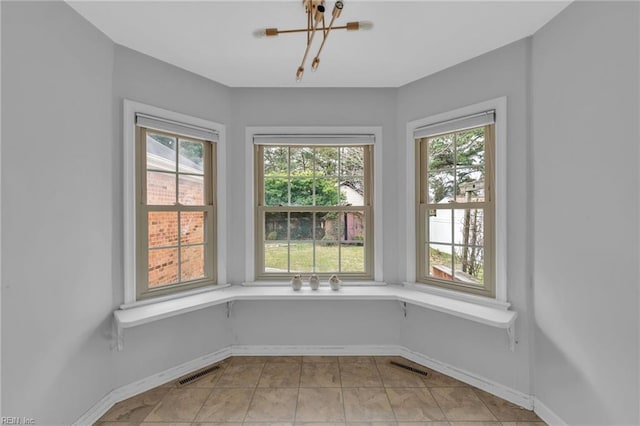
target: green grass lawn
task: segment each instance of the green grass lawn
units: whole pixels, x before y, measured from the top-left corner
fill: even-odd
[[[290,247],[291,266],[290,272],[364,272],[364,246],[359,246],[343,245],[339,250],[338,245],[316,245],[316,266],[315,271],[312,271],[313,256],[313,245],[310,243],[293,243]],[[286,244],[275,244],[269,243],[265,245],[265,267],[271,270],[277,270],[287,272],[287,259],[288,249]],[[341,270],[338,271],[339,264],[338,263],[339,256],[341,256]]]

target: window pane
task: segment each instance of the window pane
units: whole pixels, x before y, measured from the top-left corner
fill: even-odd
[[[447,203],[451,202],[453,200],[454,186],[454,174],[453,169],[441,169],[443,170],[428,173],[428,190],[429,198],[428,202],[436,204]]]
[[[454,211],[454,241],[456,244],[465,245],[481,246],[484,244],[483,209],[458,209]]]
[[[313,264],[313,243],[309,242],[292,242],[290,246],[290,272],[312,272]]]
[[[297,148],[292,146],[289,150],[290,152],[290,172],[292,177],[297,175],[304,174],[311,176],[313,173],[313,157],[314,159],[313,149],[308,147]]]
[[[174,172],[176,171],[176,139],[168,136],[152,133],[147,133],[146,145],[147,155],[147,169],[160,170]]]
[[[184,247],[181,250],[181,281],[188,281],[203,278],[205,277],[205,261],[204,257],[205,249],[203,245]]]
[[[265,178],[265,194],[264,192],[265,205],[270,206],[289,205],[288,190],[288,179],[284,178]]]
[[[484,166],[484,127],[472,129],[456,133],[456,162],[458,166],[465,165]]]
[[[439,243],[452,243],[452,210],[448,209],[436,209],[432,211],[436,214],[427,216],[427,241]]]
[[[309,212],[295,212],[290,214],[290,240],[313,240],[313,213]]]
[[[484,260],[483,256],[484,252],[482,248],[476,247],[455,246],[455,264],[454,279],[465,283],[482,286],[484,282]]]
[[[340,248],[341,256],[341,272],[365,272],[365,258],[364,241],[360,241],[358,242],[342,243]]]
[[[282,176],[287,176],[288,170],[288,147],[268,147],[268,146],[264,148],[264,175],[267,176],[273,175]]]
[[[343,215],[339,212],[322,212],[320,213],[315,213],[315,239],[324,242],[337,242],[342,236],[342,220]]]
[[[315,170],[316,176],[337,176],[338,172],[338,148],[332,147],[324,147],[320,148],[315,148]]]
[[[150,250],[148,253],[148,277],[149,287],[156,287],[176,283],[178,280],[178,248],[173,249],[166,249]]]
[[[176,201],[176,175],[172,173],[151,172],[147,172],[147,205],[175,205]]]
[[[480,168],[465,168],[456,168],[457,176],[457,202],[484,202],[484,169]]]
[[[352,178],[347,181],[341,182],[340,187],[340,205],[357,206],[364,206],[364,184],[363,179],[359,178]]]
[[[365,147],[361,146],[356,147],[340,147],[340,176],[347,176],[364,177],[364,153]]]
[[[315,272],[339,272],[339,246],[337,241],[333,242],[324,241],[316,243],[316,257]]]
[[[448,134],[436,137],[435,137],[428,140],[428,171],[434,171],[446,168],[450,168],[454,166],[454,134]]]
[[[205,225],[205,212],[180,212],[180,228],[181,244],[186,244],[205,243],[205,235],[204,231]]]
[[[432,244],[427,244],[426,248],[428,251],[428,267],[427,272],[430,276],[438,278],[451,280],[453,275],[452,268],[452,245]]]
[[[266,212],[265,215],[264,233],[265,231],[264,240],[287,240],[288,238],[287,226],[288,222],[288,214],[285,212]]]
[[[358,211],[341,212],[341,219],[343,222],[342,226],[343,226],[342,240],[361,242],[365,240],[365,217],[364,212]]]
[[[202,176],[179,175],[179,203],[183,205],[205,205],[204,186],[204,177]]]
[[[264,213],[264,272],[339,273],[341,269],[345,272],[365,272],[364,211],[347,212],[327,211],[300,212],[290,211],[285,213],[277,212]],[[367,147],[295,146],[285,147],[263,146],[264,206],[343,206],[348,204],[352,206],[364,206],[365,173],[364,169]],[[346,245],[346,251],[342,254],[342,245]],[[340,261],[346,262],[345,267],[341,268]]]
[[[297,178],[292,178],[290,181],[291,201],[291,205],[300,206],[308,206],[313,205],[313,179],[312,175],[307,177]]]
[[[265,259],[264,263],[265,267],[265,272],[288,272],[288,261],[289,249],[287,241],[269,241],[264,243],[264,255]]]
[[[179,159],[179,171],[183,173],[187,173],[204,174],[204,169],[203,165],[204,159],[204,143],[185,140],[180,140]]]
[[[315,205],[320,206],[334,206],[338,205],[339,198],[338,183],[338,179],[322,178],[316,179],[315,188],[316,194]]]
[[[148,212],[148,248],[174,246],[178,244],[178,212]]]

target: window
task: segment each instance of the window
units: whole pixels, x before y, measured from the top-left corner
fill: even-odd
[[[373,279],[373,185],[372,181],[373,137],[308,136],[284,137],[255,135],[254,139],[256,224],[255,263],[256,279],[289,279],[294,273],[316,273],[322,277],[337,273],[341,279]]]
[[[136,300],[159,296],[216,283],[216,240],[215,173],[217,132],[136,113],[136,210]]]
[[[495,129],[494,110],[424,126],[415,130],[414,135],[416,151],[417,244],[416,281],[469,293],[491,297],[495,297],[496,291],[495,244],[494,137]]]

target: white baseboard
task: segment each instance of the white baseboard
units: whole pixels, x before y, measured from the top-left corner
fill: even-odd
[[[73,426],[84,426],[93,425],[101,417],[117,402],[113,396],[113,391],[105,396],[86,412],[77,420],[73,424]]]
[[[534,404],[533,397],[522,392],[510,388],[506,386],[476,375],[467,371],[457,368],[448,364],[428,357],[420,353],[412,351],[404,347],[398,347],[399,351],[398,355],[402,356],[407,359],[444,374],[485,391],[529,410],[534,409]]]
[[[231,356],[267,356],[302,355],[349,356],[366,355],[389,356],[401,356],[426,367],[455,378],[461,381],[528,409],[535,408],[535,412],[544,420],[551,425],[567,425],[543,404],[526,394],[431,358],[398,345],[360,345],[352,346],[330,345],[274,345],[233,345],[132,383],[113,390],[98,402],[72,425],[77,426],[83,426],[92,425],[116,403],[156,387]]]
[[[191,372],[220,361],[231,356],[231,349],[228,347],[215,352],[184,363],[148,377],[113,390],[103,398],[75,422],[72,426],[84,426],[91,425],[96,422],[116,403],[142,393],[183,376]]]
[[[353,345],[349,346],[333,345],[233,345],[231,348],[231,353],[236,356],[245,356],[249,355],[264,356],[306,355],[307,356],[319,355],[330,356],[347,356],[370,355],[383,356],[398,355],[399,346],[395,345]]]
[[[534,398],[534,412],[544,421],[551,426],[567,426],[567,423],[537,398]]]

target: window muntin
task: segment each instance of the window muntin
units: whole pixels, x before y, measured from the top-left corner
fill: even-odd
[[[256,197],[256,277],[260,279],[288,278],[295,273],[316,273],[323,276],[335,273],[344,279],[372,279],[373,240],[372,213],[372,145],[339,146],[261,145],[257,143],[255,147]]]
[[[419,201],[417,215],[418,220],[417,257],[417,281],[457,290],[491,297],[495,297],[494,238],[494,209],[493,180],[494,125],[490,124],[415,139],[418,163],[417,186]]]
[[[216,282],[214,181],[215,143],[209,141],[151,129],[138,125],[136,136],[136,150],[138,160],[136,214],[137,233],[136,244],[137,258],[136,275],[137,299],[149,298],[212,284]]]

